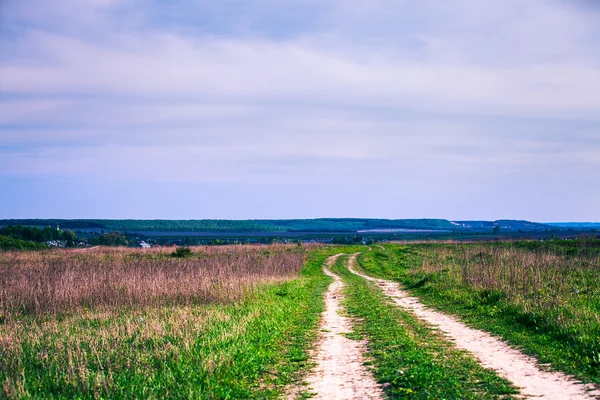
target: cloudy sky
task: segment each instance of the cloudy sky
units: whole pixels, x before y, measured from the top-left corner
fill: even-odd
[[[600,220],[600,6],[596,0],[444,0],[218,0],[0,0],[0,218],[43,217],[82,218],[265,218],[350,217],[481,219],[513,218],[540,221]]]

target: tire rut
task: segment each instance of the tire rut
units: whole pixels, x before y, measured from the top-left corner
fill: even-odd
[[[320,326],[321,338],[313,359],[317,364],[313,372],[307,377],[306,382],[315,395],[314,399],[369,399],[376,400],[384,398],[382,386],[377,383],[370,372],[364,364],[365,341],[358,341],[347,338],[345,334],[352,332],[352,326],[351,319],[339,314],[342,309],[340,302],[341,298],[341,291],[344,285],[340,277],[329,270],[341,255],[339,254],[328,258],[323,267],[324,273],[333,278],[334,282],[329,287],[326,293],[326,308],[322,315]]]

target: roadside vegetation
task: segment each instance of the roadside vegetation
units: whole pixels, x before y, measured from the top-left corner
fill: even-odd
[[[275,398],[283,392],[286,385],[298,379],[309,366],[308,351],[316,336],[319,315],[323,308],[323,294],[331,280],[320,271],[324,259],[340,249],[331,248],[287,246],[224,246],[192,249],[193,254],[182,258],[170,257],[171,250],[152,249],[144,252],[127,249],[60,250],[38,252],[4,253],[0,255],[1,314],[0,319],[0,397],[15,398],[243,398]]]
[[[422,301],[443,311],[457,315],[470,325],[496,334],[534,356],[543,364],[550,363],[553,368],[572,374],[585,381],[600,383],[600,286],[597,281],[600,268],[600,240],[587,240],[574,241],[520,242],[463,244],[458,243],[403,245],[386,245],[384,249],[378,247],[360,256],[361,267],[371,275],[400,282]]]
[[[467,353],[457,349],[438,332],[431,329],[411,314],[393,305],[377,286],[349,272],[345,266],[346,260],[340,258],[332,270],[341,276],[347,285],[344,290],[346,296],[344,303],[350,316],[355,318],[354,335],[358,339],[368,339],[368,355],[372,360],[375,376],[380,383],[386,384],[385,391],[390,398],[441,399],[459,398],[463,399],[510,398],[516,391],[509,382],[501,378],[495,373],[482,367]]]

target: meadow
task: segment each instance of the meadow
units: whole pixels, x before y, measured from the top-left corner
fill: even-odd
[[[430,243],[389,245],[364,254],[360,259],[362,268],[372,275],[400,282],[424,302],[438,309],[456,315],[474,327],[494,333],[537,358],[542,363],[551,363],[553,368],[572,374],[585,381],[600,382],[600,286],[597,281],[600,268],[600,240],[559,241],[543,242],[471,243]]]
[[[220,302],[230,302],[238,299],[258,284],[288,279],[298,274],[304,263],[305,254],[292,247],[206,247],[193,249],[190,257],[171,257],[172,248],[154,249],[142,251],[122,248],[110,249],[59,250],[35,252],[10,252],[0,253],[0,309],[6,319],[16,314],[38,314],[42,312],[59,312],[77,308],[163,305],[174,304],[181,305]]]
[[[309,250],[296,246],[223,246],[194,248],[190,257],[176,258],[171,256],[172,249],[133,250],[129,249],[56,250],[37,252],[0,252],[0,287],[2,314],[0,325],[0,366],[1,398],[96,398],[100,397],[137,398],[275,398],[307,365],[307,351],[314,339],[319,314],[323,308],[322,295],[329,281],[319,270],[329,250],[313,247]]]
[[[302,399],[310,393],[301,383],[314,365],[311,354],[318,345],[320,315],[325,310],[324,294],[332,280],[321,271],[325,260],[332,255],[357,253],[358,268],[370,275],[397,281],[428,305],[458,317],[474,327],[493,333],[555,368],[589,382],[600,382],[600,289],[596,283],[600,262],[600,243],[594,240],[556,241],[539,242],[424,242],[361,246],[285,245],[249,245],[138,249],[102,247],[98,248],[0,252],[0,398],[280,398],[292,388]],[[346,283],[342,297],[343,313],[354,319],[351,338],[367,342],[365,351],[374,374],[388,398],[510,398],[518,392],[511,382],[481,366],[471,354],[457,348],[441,334],[409,312],[393,305],[377,286],[346,270],[347,255],[330,268]]]

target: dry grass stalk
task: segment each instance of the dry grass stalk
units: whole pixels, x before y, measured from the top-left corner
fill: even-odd
[[[146,250],[102,248],[83,251],[56,250],[41,252],[10,252],[0,253],[0,311],[5,319],[20,314],[35,314],[45,312],[59,312],[81,307],[183,304],[232,301],[241,297],[256,284],[267,281],[288,279],[297,274],[303,265],[304,255],[293,246],[241,246],[199,247],[193,248],[196,257],[180,259],[168,257],[174,248],[161,248]]]
[[[451,280],[477,289],[501,293],[510,300],[522,305],[526,309],[560,309],[569,298],[594,295],[599,289],[595,278],[600,268],[600,257],[597,252],[583,253],[569,256],[548,250],[533,251],[503,246],[457,246],[455,247],[439,247],[432,251],[427,251],[423,261],[422,270],[428,272],[437,272],[443,269],[456,277]]]

